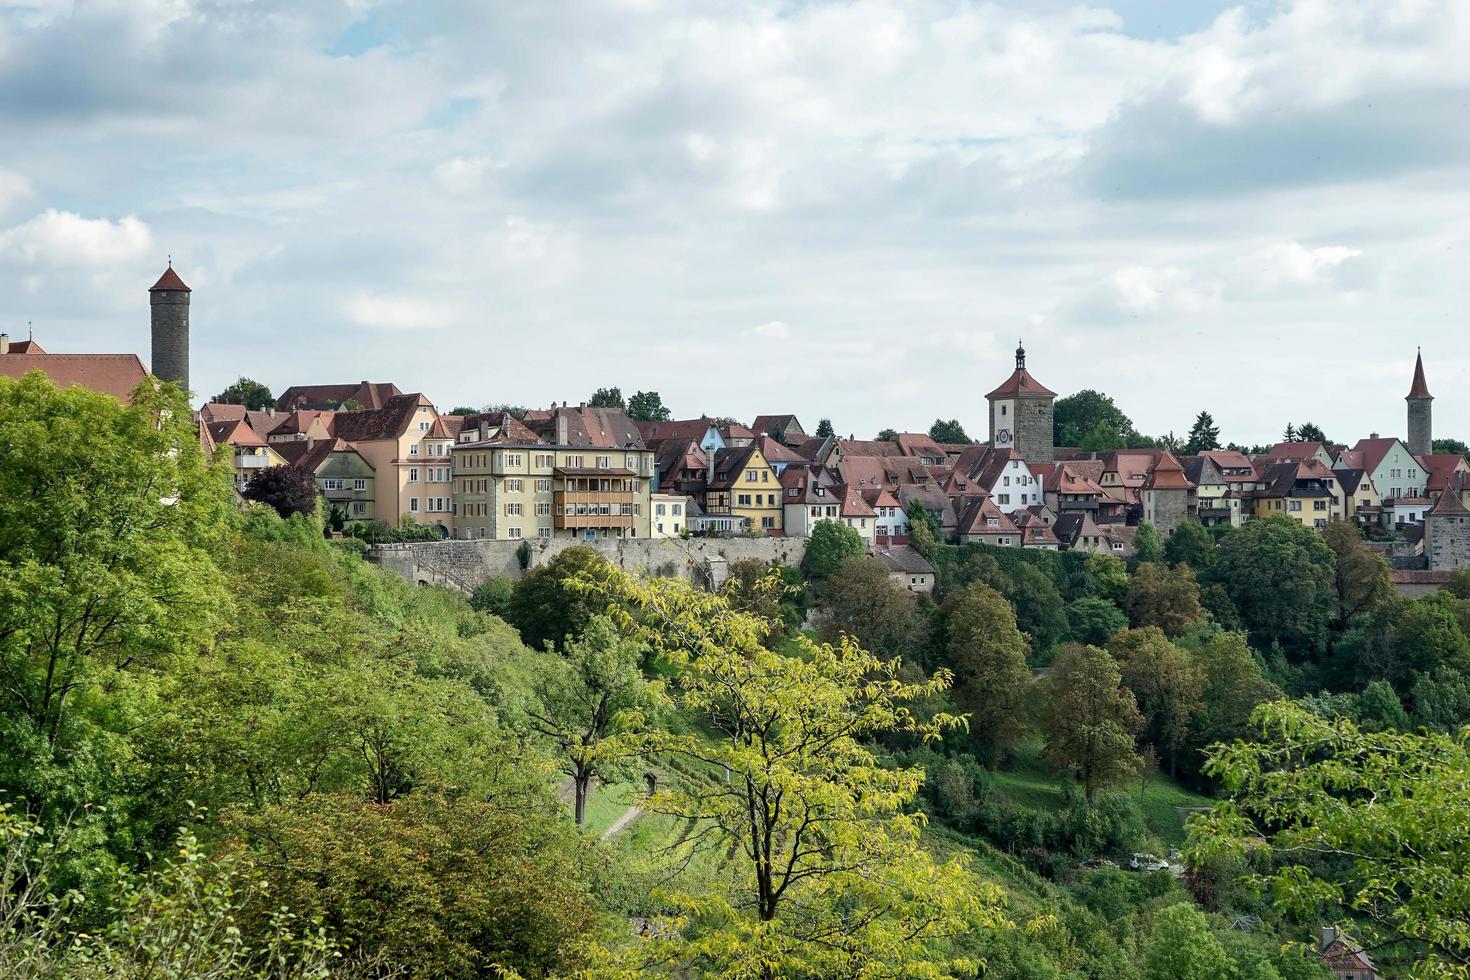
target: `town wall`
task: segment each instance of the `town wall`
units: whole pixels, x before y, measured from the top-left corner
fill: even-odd
[[[662,577],[676,577],[707,585],[713,564],[717,579],[722,577],[724,564],[749,559],[799,565],[805,556],[805,539],[780,537],[723,538],[712,537],[680,539],[629,539],[588,542],[567,539],[509,540],[448,540],[370,546],[366,558],[413,582],[445,586],[468,592],[487,579],[496,576],[520,577],[525,571],[545,564],[566,548],[584,545],[594,549],[615,566],[626,571]],[[522,545],[526,564],[522,568]]]
[[[1018,398],[1015,403],[1014,435],[1015,447],[1027,463],[1052,463],[1054,457],[1053,401],[1048,398]]]

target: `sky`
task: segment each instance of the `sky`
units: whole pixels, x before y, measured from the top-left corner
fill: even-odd
[[[1470,179],[1470,3],[1460,0],[1059,2],[660,2],[656,0],[29,0],[0,3],[0,331],[34,335],[51,352],[149,351],[147,290],[171,257],[192,292],[192,384],[202,400],[244,373],[271,386],[387,380],[440,406],[580,402],[602,385],[657,390],[677,417],[795,412],[810,430],[829,416],[840,434],[926,429],[936,417],[959,419],[975,438],[986,437],[986,393],[1007,377],[1020,338],[1034,376],[1061,395],[1090,387],[1110,393],[1145,434],[1186,433],[1197,411],[1211,411],[1227,441],[1271,442],[1289,422],[1314,421],[1336,440],[1402,432],[1415,349],[1422,344],[1439,435],[1470,439]]]

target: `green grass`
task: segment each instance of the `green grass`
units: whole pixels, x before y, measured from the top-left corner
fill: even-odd
[[[590,791],[585,813],[584,832],[601,836],[636,800],[640,789],[633,783],[617,783],[608,785],[598,784]]]

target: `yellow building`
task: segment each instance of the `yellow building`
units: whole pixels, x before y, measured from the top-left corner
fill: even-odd
[[[746,519],[746,529],[754,533],[781,533],[783,529],[782,487],[777,473],[755,443],[743,447],[720,450],[712,456],[709,466],[704,510],[706,514],[716,516],[726,515]]]
[[[1309,528],[1324,528],[1332,520],[1341,518],[1341,499],[1335,478],[1329,471],[1314,460],[1301,462],[1268,463],[1261,470],[1251,500],[1251,516],[1257,518],[1285,516]]]
[[[254,474],[266,468],[285,464],[285,459],[277,452],[249,426],[244,418],[208,423],[209,436],[217,446],[228,446],[232,452],[231,460],[236,490],[242,492]]]
[[[543,442],[521,422],[500,412],[467,417],[453,448],[453,496],[456,513],[456,537],[497,540],[567,538],[594,540],[650,537],[650,496],[655,473],[654,454],[640,444],[617,447],[567,444],[589,430],[561,425],[549,429],[562,439],[561,445]]]

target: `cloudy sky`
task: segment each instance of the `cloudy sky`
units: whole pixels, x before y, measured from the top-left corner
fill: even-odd
[[[599,385],[658,389],[677,416],[795,411],[811,429],[826,414],[842,433],[924,428],[940,415],[985,436],[984,394],[1007,375],[1016,338],[1024,336],[1034,374],[1054,390],[1104,389],[1149,433],[1186,430],[1198,409],[1212,411],[1229,440],[1269,441],[1291,420],[1315,420],[1333,439],[1401,430],[1415,346],[1423,344],[1440,434],[1470,438],[1470,240],[1470,4],[1462,0],[1329,0],[1231,5],[1206,0],[974,3],[953,0],[663,3],[658,0],[75,0],[0,1],[0,329],[23,335],[28,319],[50,351],[148,351],[146,292],[170,253],[193,291],[193,387],[206,397],[243,372],[272,386],[372,379],[426,392],[440,405],[580,401]]]

